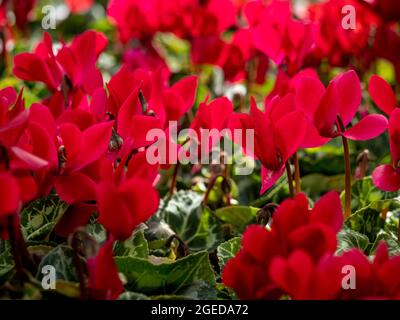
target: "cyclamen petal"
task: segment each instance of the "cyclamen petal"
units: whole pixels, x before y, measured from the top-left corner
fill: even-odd
[[[335,82],[338,96],[338,112],[345,126],[351,122],[355,115],[360,105],[361,101],[361,88],[360,81],[355,70],[351,70],[339,75],[332,81]]]
[[[373,75],[370,80],[368,88],[370,94],[372,99],[379,108],[388,115],[390,115],[392,111],[396,108],[397,104],[396,97],[392,89],[388,83],[383,79],[377,75]]]
[[[102,183],[97,186],[97,198],[99,214],[99,222],[117,239],[124,240],[130,237],[136,225],[134,224],[132,215],[136,212],[131,212],[128,206],[121,198],[118,188],[109,183]]]
[[[340,104],[336,83],[332,81],[329,85],[325,93],[321,99],[318,106],[314,116],[314,124],[321,136],[326,137],[331,137],[334,133],[334,125],[336,121],[339,110],[339,102]]]
[[[118,273],[118,269],[115,263],[113,255],[113,247],[114,239],[111,237],[100,249],[96,257],[88,259],[87,264],[89,277],[88,278],[88,288],[90,289],[93,296],[98,299],[112,300],[116,300],[124,290],[124,287]]]
[[[41,158],[18,147],[14,146],[15,147],[11,147],[11,149],[14,155],[26,164],[27,167],[32,169],[33,170],[37,170],[48,166],[49,162]]]
[[[20,190],[19,185],[16,179],[8,172],[3,172],[5,173],[0,173],[0,219],[4,218],[7,215],[16,213],[20,205]]]
[[[76,165],[74,169],[78,170],[82,168],[96,160],[107,151],[109,144],[112,130],[113,122],[107,122],[94,125],[87,129],[82,133],[82,138],[79,157],[78,157]]]
[[[311,293],[311,284],[313,281],[314,271],[314,263],[308,254],[301,250],[296,250],[291,254],[287,260],[281,257],[278,257],[273,260],[269,269],[270,275],[274,282],[280,286],[283,290],[291,295],[293,299],[306,299],[310,297]]]
[[[306,113],[307,115],[312,116],[314,115],[318,107],[319,103],[323,96],[326,90],[324,86],[321,81],[317,78],[311,77],[304,77],[299,80],[298,85],[296,89],[296,105]]]
[[[55,183],[56,191],[60,198],[66,202],[70,204],[74,204],[85,201],[91,201],[96,199],[96,184],[90,177],[78,172],[74,172],[67,175],[60,176]]]
[[[304,113],[299,110],[289,113],[280,119],[276,124],[275,128],[279,137],[276,141],[279,151],[281,152],[282,162],[286,162],[299,148],[303,142],[307,131],[307,122]]]
[[[373,181],[375,186],[382,190],[389,192],[394,192],[400,190],[400,173],[398,169],[394,169],[391,165],[383,165],[378,167],[373,171],[372,176]]]
[[[396,166],[398,163],[400,159],[400,108],[395,108],[392,112],[390,116],[389,123],[389,127],[390,147],[390,151],[393,165]]]
[[[342,227],[344,219],[343,218],[343,212],[340,198],[338,193],[333,191],[328,193],[321,197],[314,207],[311,212],[310,219],[310,223],[321,223],[331,227],[333,232],[337,233]]]
[[[134,177],[118,186],[112,183],[104,182],[100,183],[97,187],[97,197],[99,212],[99,222],[103,224],[108,231],[117,239],[124,240],[130,237],[135,227],[141,223],[147,221],[151,215],[155,213],[158,208],[159,202],[159,197],[158,193],[153,187],[151,182]]]
[[[262,186],[260,191],[260,195],[263,194],[275,184],[285,171],[285,165],[282,165],[278,170],[274,171],[268,169],[263,166],[262,165],[261,174],[261,180]]]
[[[388,123],[387,118],[381,115],[371,114],[363,118],[357,123],[353,126],[341,134],[350,140],[363,141],[373,139],[381,134],[387,129]]]

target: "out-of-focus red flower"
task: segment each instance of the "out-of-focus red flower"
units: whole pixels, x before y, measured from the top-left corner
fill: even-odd
[[[360,56],[362,51],[368,47],[368,41],[372,28],[377,25],[378,21],[369,8],[356,0],[330,0],[326,2],[314,4],[309,7],[310,19],[315,23],[316,29],[316,45],[315,52],[329,59],[330,64],[336,66],[346,66],[352,56]],[[354,7],[356,16],[355,20],[355,29],[351,28],[343,28],[342,23],[345,16],[342,12],[342,8],[347,5]]]
[[[385,22],[395,22],[399,20],[400,18],[400,4],[398,1],[394,0],[358,0],[365,5],[369,5],[380,18]]]
[[[111,237],[100,249],[96,257],[87,259],[88,279],[88,288],[90,291],[90,297],[103,300],[116,300],[124,290],[124,287],[119,277],[118,270],[113,257],[113,247],[114,239]]]
[[[65,0],[65,1],[67,4],[72,13],[81,13],[86,12],[93,6],[94,2],[94,0]]]
[[[29,16],[35,6],[36,2],[36,0],[26,0],[22,1],[18,0],[13,0],[13,10],[15,14],[16,22],[17,27],[22,30],[24,29],[26,25],[29,20]]]
[[[148,44],[143,44],[133,48],[127,49],[124,53],[122,59],[124,63],[130,70],[143,69],[148,70],[154,72],[158,70],[158,69],[162,69],[162,73],[163,79],[169,79],[170,73],[171,73],[166,63],[157,51],[152,45]]]
[[[310,50],[314,40],[312,32],[312,26],[301,21],[293,19],[289,1],[273,1],[264,7],[259,4],[249,3],[250,8],[246,10],[247,14],[247,18],[250,22],[255,47],[263,52],[274,61],[277,65],[285,67],[288,73],[292,75],[298,71],[303,65],[303,61],[306,55]],[[259,7],[258,10],[250,10],[255,6]]]
[[[269,64],[269,59],[260,51],[255,48],[250,29],[240,29],[234,33],[231,42],[225,44],[221,43],[222,49],[216,63],[218,65],[223,69],[225,80],[234,82],[239,81],[244,79],[248,81],[261,84],[264,83]]]
[[[145,3],[137,0],[114,0],[109,2],[107,13],[115,22],[118,25],[121,41],[126,42],[131,39],[146,39],[150,38],[157,32],[174,32],[179,36],[187,39],[214,34],[219,34],[235,24],[235,8],[233,4],[230,0],[213,0],[201,1],[193,0],[166,2],[162,0],[152,0]]]
[[[152,0],[145,3],[137,0],[114,0],[109,2],[107,13],[110,18],[117,24],[121,41],[125,44],[134,39],[139,40],[142,46],[147,47],[151,47],[151,40],[157,32],[171,32],[184,39],[190,41],[191,45],[191,59],[194,64],[212,64],[219,65],[219,61],[222,51],[227,49],[226,44],[221,38],[221,34],[229,28],[235,26],[236,22],[236,10],[234,5],[231,0],[209,0],[205,1],[191,0],[167,2],[160,0]],[[136,59],[136,63],[142,63],[141,68],[146,68],[150,60]]]
[[[396,74],[396,79],[399,83],[400,79],[400,62],[398,58],[398,53],[400,50],[400,36],[396,28],[396,25],[390,24],[392,25],[383,25],[377,28],[375,36],[374,46],[372,52],[375,57],[385,59],[389,61],[393,64]]]

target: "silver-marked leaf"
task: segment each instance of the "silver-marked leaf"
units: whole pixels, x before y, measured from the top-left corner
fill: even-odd
[[[223,269],[227,262],[235,256],[240,249],[241,245],[241,238],[239,237],[235,237],[225,242],[218,246],[217,251],[218,260],[221,271],[221,273]]]
[[[78,279],[74,265],[73,256],[73,252],[72,248],[64,245],[60,245],[49,252],[42,260],[38,268],[38,272],[36,276],[37,279],[41,280],[43,276],[41,271],[45,265],[49,265],[53,266],[56,271],[56,280],[63,280],[71,282],[77,282]]]
[[[336,252],[338,254],[351,250],[353,248],[357,248],[363,251],[367,250],[369,244],[370,244],[369,240],[367,236],[351,229],[347,228],[343,228],[337,235],[338,243],[338,248]]]
[[[115,256],[125,256],[136,257],[140,258],[147,259],[149,254],[149,248],[148,243],[144,235],[144,231],[147,227],[142,223],[133,233],[131,237],[124,241],[117,241],[114,247],[113,252]]]
[[[202,206],[203,199],[203,195],[193,191],[188,191],[180,190],[170,198],[163,199],[160,204],[160,208],[156,215],[147,222],[148,228],[145,233],[146,237],[149,241],[162,239],[166,239],[173,234],[177,234],[188,246],[191,251],[197,251],[204,250],[213,251],[223,239],[220,224],[210,211]]]
[[[32,202],[24,208],[21,214],[21,224],[23,233],[27,241],[37,241],[48,240],[48,239],[56,224],[66,211],[69,205],[62,201],[58,197],[51,195],[52,196],[45,197]]]

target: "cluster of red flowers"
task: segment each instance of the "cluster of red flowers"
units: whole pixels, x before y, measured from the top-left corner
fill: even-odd
[[[0,90],[0,230],[2,239],[13,236],[10,232],[19,227],[19,215],[25,204],[55,192],[69,207],[54,230],[65,239],[80,226],[86,225],[94,213],[98,213],[98,221],[107,229],[108,239],[95,258],[88,259],[89,286],[101,298],[117,298],[123,289],[112,255],[113,241],[127,239],[141,222],[145,222],[157,211],[160,199],[156,188],[161,164],[150,164],[146,158],[146,148],[153,144],[146,136],[150,129],[169,130],[169,121],[179,121],[194,104],[197,91],[197,76],[186,76],[170,86],[170,72],[165,61],[153,46],[153,39],[157,32],[170,32],[190,43],[192,64],[211,64],[222,68],[226,81],[246,80],[249,84],[263,83],[271,60],[278,66],[277,79],[261,110],[252,98],[249,114],[234,112],[233,102],[224,97],[203,101],[189,127],[198,133],[202,129],[253,129],[255,134],[255,147],[252,152],[243,146],[244,152],[262,163],[262,194],[271,187],[283,173],[289,160],[301,149],[321,146],[336,137],[358,141],[372,139],[389,129],[392,164],[377,167],[372,175],[376,186],[387,191],[398,191],[400,186],[400,112],[390,85],[376,75],[369,82],[370,97],[387,116],[364,113],[357,117],[362,98],[362,91],[359,77],[365,74],[376,59],[382,57],[392,62],[400,79],[400,64],[397,55],[400,38],[394,23],[400,16],[399,1],[332,0],[310,6],[308,14],[301,19],[294,17],[289,1],[280,0],[262,1],[218,0],[110,0],[107,14],[117,25],[121,42],[126,46],[123,66],[106,84],[97,66],[98,58],[106,49],[108,41],[104,34],[87,30],[55,52],[51,38],[46,32],[32,52],[14,56],[13,74],[20,80],[43,83],[50,94],[41,102],[26,107],[22,93],[10,87]],[[324,195],[311,210],[305,195],[299,193],[292,199],[284,201],[274,214],[271,231],[259,226],[249,226],[243,237],[243,247],[235,258],[229,261],[223,273],[223,282],[235,290],[239,298],[252,299],[277,298],[287,295],[295,299],[372,298],[400,298],[399,257],[390,258],[385,244],[380,245],[373,263],[359,250],[352,250],[338,257],[334,254],[337,247],[336,235],[343,225],[343,214],[339,196],[334,192]],[[315,69],[327,58],[330,65],[355,69],[338,74],[325,88]],[[35,1],[12,1],[18,27],[23,28]],[[342,26],[342,7],[347,4],[355,6],[358,18],[355,30],[345,30]],[[342,289],[343,267],[348,265],[356,269],[356,290]],[[69,1],[72,11],[86,11],[94,1]],[[0,17],[6,25],[6,11],[11,2],[4,0],[0,6]],[[135,48],[130,47],[130,40],[137,40]]]
[[[301,69],[307,67],[316,67],[326,60],[334,67],[357,66],[362,71],[368,70],[378,58],[387,59],[394,64],[398,79],[400,75],[400,66],[397,56],[400,39],[395,23],[400,17],[400,7],[396,0],[331,0],[309,6],[307,12],[294,19],[290,2],[285,0],[254,1],[212,0],[191,0],[166,2],[161,0],[142,1],[134,0],[114,0],[109,3],[108,14],[115,22],[118,28],[121,40],[124,44],[133,39],[138,40],[134,48],[128,47],[125,59],[126,63],[134,65],[145,65],[151,68],[166,67],[165,63],[154,48],[151,41],[157,32],[172,32],[177,36],[190,42],[192,64],[212,64],[222,68],[227,81],[235,81],[246,79],[256,83],[263,83],[270,59],[292,76]],[[349,6],[354,7],[354,26],[344,29],[342,8]],[[223,35],[230,31],[229,40]]]
[[[282,174],[285,168],[285,162],[300,148],[318,147],[326,143],[331,139],[340,136],[353,140],[369,140],[383,133],[387,127],[387,119],[381,115],[367,115],[351,128],[346,128],[354,118],[361,102],[361,91],[360,82],[355,72],[351,71],[341,74],[331,81],[327,90],[316,75],[310,70],[306,70],[297,74],[286,85],[278,84],[283,88],[274,88],[277,93],[270,101],[266,100],[265,112],[260,111],[253,100],[251,104],[250,115],[240,114],[233,114],[231,124],[235,127],[255,129],[255,157],[261,161],[263,166],[262,177],[262,194],[271,187]]]
[[[293,199],[289,199],[283,202],[273,215],[273,222],[270,231],[261,226],[251,226],[245,231],[242,242],[242,247],[237,256],[229,261],[223,272],[223,282],[228,286],[234,289],[240,299],[277,299],[287,296],[296,299],[400,299],[400,278],[397,270],[400,266],[400,256],[389,258],[387,246],[383,242],[378,248],[373,263],[359,249],[353,249],[340,256],[334,254],[337,248],[336,235],[342,226],[343,216],[340,199],[336,192],[330,192],[322,197],[313,208],[309,209],[308,201],[304,194],[299,194]],[[345,276],[352,273],[354,277],[352,286],[348,288]]]
[[[26,109],[21,91],[19,95],[11,86],[0,91],[1,108],[0,162],[0,217],[4,237],[8,236],[6,227],[9,217],[18,217],[21,208],[31,200],[48,195],[54,188],[58,196],[70,206],[55,230],[60,236],[67,236],[79,226],[86,224],[95,211],[99,211],[99,220],[108,231],[110,240],[100,252],[97,259],[112,261],[112,239],[126,240],[138,224],[147,220],[158,208],[159,196],[154,186],[158,176],[158,165],[151,165],[146,160],[144,148],[153,142],[146,140],[146,133],[153,128],[164,129],[168,120],[177,120],[193,105],[197,86],[197,77],[186,77],[170,87],[163,81],[160,72],[151,72],[141,69],[133,71],[123,67],[107,84],[108,94],[103,87],[102,75],[96,67],[97,58],[107,45],[105,36],[90,30],[72,40],[72,44],[64,44],[58,52],[54,53],[51,39],[47,33],[32,53],[23,53],[14,57],[14,75],[27,81],[36,81],[44,83],[52,94],[49,98]],[[96,277],[97,271],[93,271],[95,275],[94,284],[107,277]],[[104,269],[104,261],[97,264]],[[115,280],[120,283],[116,272]]]

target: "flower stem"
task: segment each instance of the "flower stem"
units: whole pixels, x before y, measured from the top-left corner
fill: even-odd
[[[362,179],[366,176],[366,174],[369,158],[369,152],[366,148],[362,153],[361,152],[357,159],[357,162],[359,166],[359,173],[357,177],[357,178]]]
[[[88,295],[86,283],[84,272],[79,252],[79,247],[80,243],[79,236],[79,231],[76,231],[72,236],[71,242],[71,246],[73,250],[73,261],[77,274],[79,282],[80,294],[81,301],[82,300],[86,300],[88,297]]]
[[[344,154],[345,168],[345,219],[349,218],[351,214],[351,170],[350,157],[348,141],[346,137],[342,135],[342,141]],[[344,125],[340,117],[338,115],[338,122],[341,133],[345,131]]]
[[[24,281],[25,277],[25,273],[19,249],[17,233],[15,229],[16,225],[15,224],[15,219],[14,214],[7,216],[7,220],[8,234],[11,247],[11,251],[13,255],[14,258],[17,277],[23,281]]]
[[[172,176],[172,180],[169,191],[169,195],[172,196],[174,193],[176,186],[178,173],[180,165],[180,164],[181,163],[177,162],[174,167],[173,175]]]
[[[224,180],[222,183],[223,190],[225,194],[226,198],[226,205],[229,206],[231,205],[231,186],[229,178],[230,174],[229,173],[229,167],[228,163],[226,163],[224,169]]]
[[[301,184],[300,173],[300,169],[299,160],[297,152],[296,152],[293,157],[293,160],[295,168],[294,174],[295,176],[295,182],[296,194],[300,193],[301,191]]]
[[[214,186],[218,175],[215,175],[210,178],[206,192],[204,198],[203,203],[205,207],[208,203],[210,193]]]
[[[285,165],[289,188],[290,197],[294,197],[294,192],[293,179],[289,162],[287,160],[285,164]]]
[[[7,217],[8,233],[11,246],[11,250],[15,261],[16,272],[18,277],[23,281],[28,280],[27,272],[30,272],[31,274],[35,274],[37,266],[31,258],[21,231],[18,213],[11,214]]]

